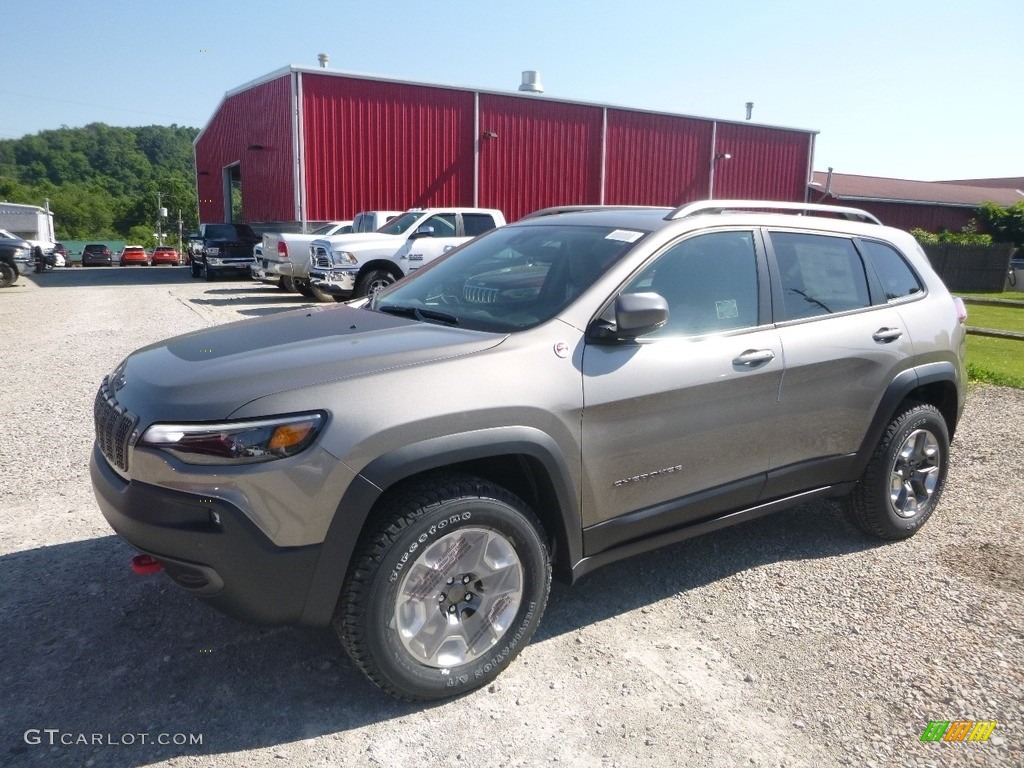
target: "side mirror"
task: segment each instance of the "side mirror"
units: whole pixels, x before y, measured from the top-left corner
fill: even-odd
[[[670,316],[667,301],[659,294],[650,292],[621,294],[616,298],[614,306],[615,327],[598,327],[594,329],[595,336],[600,339],[613,340],[631,340],[653,332],[664,326]]]
[[[435,233],[434,227],[429,225],[421,225],[410,237],[410,239],[416,239],[424,237],[433,237]]]

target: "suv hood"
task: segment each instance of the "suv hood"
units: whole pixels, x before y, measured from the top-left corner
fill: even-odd
[[[482,351],[503,341],[504,335],[446,327],[341,305],[333,307],[305,309],[205,329],[145,347],[131,354],[110,377],[115,398],[123,406],[141,417],[140,428],[156,420],[193,422],[226,418],[252,400],[284,391],[359,376],[389,368],[402,367]]]

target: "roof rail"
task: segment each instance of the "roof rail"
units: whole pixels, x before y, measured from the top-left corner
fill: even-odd
[[[674,209],[665,220],[676,220],[700,214],[718,214],[735,211],[746,210],[791,211],[815,215],[827,214],[851,220],[881,225],[881,221],[872,214],[861,209],[839,206],[817,204],[776,201],[732,200],[704,200],[690,203]]]
[[[583,205],[572,205],[556,206],[537,210],[528,214],[523,216],[521,220],[539,218],[561,214],[601,210],[663,210],[669,206],[622,205],[581,204]]]

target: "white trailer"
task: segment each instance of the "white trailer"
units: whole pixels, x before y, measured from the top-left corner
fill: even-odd
[[[40,245],[44,251],[49,251],[54,247],[56,240],[54,231],[53,214],[49,209],[48,204],[45,208],[38,206],[0,202],[0,229],[6,230],[27,241],[33,246]]]

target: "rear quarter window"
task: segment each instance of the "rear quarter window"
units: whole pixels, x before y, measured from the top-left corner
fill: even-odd
[[[923,288],[919,279],[901,254],[890,245],[875,241],[864,240],[858,243],[877,275],[882,286],[886,300],[890,301],[904,298],[922,292]]]

